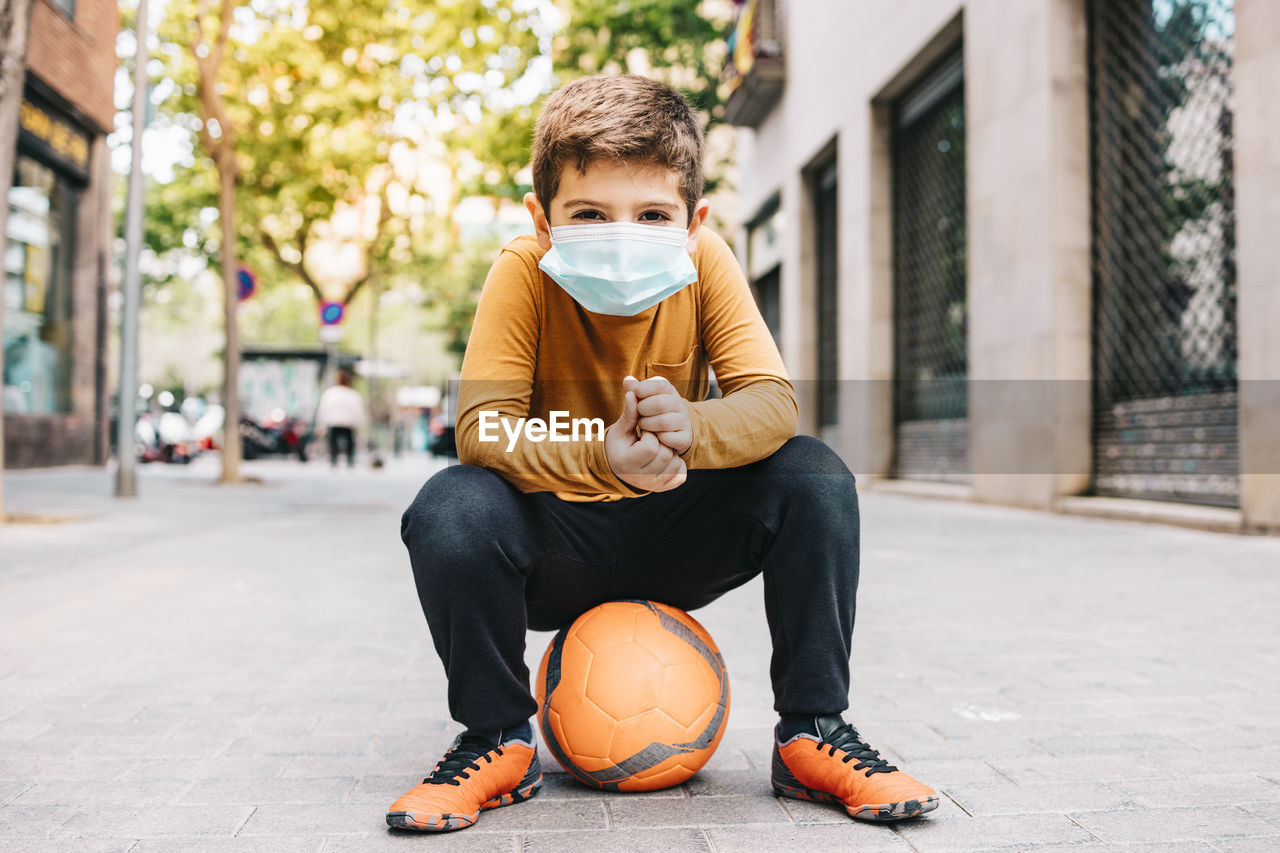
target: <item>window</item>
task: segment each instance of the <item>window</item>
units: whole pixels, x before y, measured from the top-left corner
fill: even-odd
[[[838,423],[838,325],[837,296],[838,290],[837,165],[833,162],[816,173],[813,192],[815,221],[817,290],[817,372],[818,386],[817,403],[819,428],[834,426]]]
[[[71,317],[73,238],[78,190],[56,172],[28,156],[17,155],[13,185],[9,193],[9,214],[4,258],[3,409],[11,413],[45,414],[70,412]]]
[[[759,310],[776,343],[780,345],[781,304],[780,300],[781,264],[781,233],[784,222],[776,195],[765,207],[754,223],[748,226],[747,272]]]

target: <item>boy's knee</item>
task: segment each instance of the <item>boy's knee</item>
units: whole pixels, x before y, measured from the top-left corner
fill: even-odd
[[[458,537],[464,539],[471,530],[492,530],[502,512],[513,507],[511,488],[501,476],[489,470],[476,466],[459,464],[447,467],[433,475],[422,487],[401,518],[401,539],[411,549],[425,537],[434,540],[433,548],[445,544],[440,540]]]
[[[829,446],[815,437],[801,435],[789,439],[770,459],[769,473],[774,486],[787,496],[789,503],[802,505],[806,512],[816,517],[857,515],[856,479],[843,461]]]
[[[785,444],[768,459],[770,471],[781,475],[802,477],[812,475],[828,476],[838,480],[846,480],[849,486],[853,486],[855,482],[853,475],[840,457],[826,443],[815,437],[806,435],[797,435],[787,440]]]

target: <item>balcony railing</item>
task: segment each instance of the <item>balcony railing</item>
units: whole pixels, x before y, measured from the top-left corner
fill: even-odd
[[[742,0],[738,4],[734,26],[728,41],[729,55],[722,75],[727,89],[725,120],[733,125],[755,127],[759,125],[781,98],[785,83],[785,61],[778,10],[780,0]]]

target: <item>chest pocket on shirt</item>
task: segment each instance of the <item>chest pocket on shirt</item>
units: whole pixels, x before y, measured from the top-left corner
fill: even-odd
[[[691,348],[688,358],[679,363],[663,363],[655,362],[645,363],[645,379],[660,375],[669,380],[679,393],[688,401],[694,402],[703,400],[708,392],[709,384],[707,368],[701,357],[700,348],[696,345]]]

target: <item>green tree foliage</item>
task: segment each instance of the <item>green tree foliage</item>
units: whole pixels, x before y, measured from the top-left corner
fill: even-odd
[[[448,150],[466,141],[456,129],[480,122],[493,107],[492,97],[522,76],[538,50],[540,22],[527,4],[506,0],[451,2],[447,0],[294,0],[256,0],[236,8],[228,53],[217,83],[229,123],[234,124],[239,184],[237,197],[239,257],[257,270],[267,286],[287,279],[305,284],[317,298],[349,302],[372,274],[393,275],[399,267],[421,260],[422,244],[438,236],[441,211],[428,195],[415,168],[431,135]],[[173,0],[160,29],[162,70],[155,84],[164,92],[161,123],[191,131],[191,154],[171,182],[154,188],[149,203],[148,240],[159,251],[180,247],[216,259],[218,236],[207,212],[215,207],[217,186],[208,152],[195,143],[200,124],[196,61],[187,47],[193,33],[197,0]],[[313,263],[309,250],[319,241],[344,238],[335,227],[335,215],[359,221],[347,238],[361,245],[362,270],[351,279],[335,282]]]
[[[558,33],[554,43],[556,72],[572,76],[630,71],[659,79],[684,92],[694,105],[714,122],[722,116],[723,105],[718,93],[718,81],[727,52],[724,39],[729,23],[730,5],[690,0],[562,0],[569,24]]]

